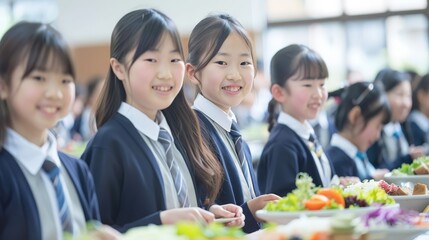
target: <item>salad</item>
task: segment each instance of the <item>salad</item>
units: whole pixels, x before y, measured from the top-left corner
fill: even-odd
[[[399,176],[418,175],[422,175],[429,174],[429,156],[424,156],[416,159],[410,164],[402,164],[400,168],[394,169],[392,172],[392,176]]]
[[[239,227],[227,227],[219,223],[213,223],[206,225],[188,222],[183,222],[172,225],[152,225],[133,228],[128,231],[117,238],[117,240],[138,240],[142,239],[159,240],[235,240],[244,239],[245,235]],[[89,240],[98,239],[94,228],[89,227],[87,232],[81,234],[78,238],[74,238],[71,236],[65,236],[65,239]]]
[[[268,211],[285,211],[289,212],[296,211],[309,210],[313,211],[315,210],[338,209],[364,207],[372,205],[377,205],[394,204],[395,200],[391,197],[375,182],[366,182],[350,185],[343,189],[338,186],[334,186],[330,188],[322,188],[315,186],[311,177],[305,173],[299,173],[296,179],[296,189],[283,198],[276,202],[269,202],[264,209]]]

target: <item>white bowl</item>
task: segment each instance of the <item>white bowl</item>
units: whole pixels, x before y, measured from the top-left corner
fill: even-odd
[[[317,217],[329,217],[338,214],[355,214],[357,217],[377,209],[380,207],[374,206],[370,206],[368,207],[357,208],[347,209],[331,209],[329,210],[301,211],[288,212],[274,211],[258,210],[256,213],[257,217],[266,221],[279,224],[286,224],[293,220],[302,217],[300,216]],[[382,206],[382,208],[398,208],[400,204],[394,204]]]
[[[372,228],[368,231],[367,235],[368,235],[367,239],[372,240],[403,240],[414,239],[418,236],[425,236],[421,238],[423,239],[428,239],[425,237],[429,237],[428,233],[429,229],[429,228],[425,227],[404,227],[396,226],[398,227],[386,228]]]
[[[391,196],[395,201],[396,203],[400,204],[400,208],[402,209],[409,210],[413,210],[418,212],[422,212],[423,211],[425,207],[429,205],[429,195],[405,195],[403,196]]]
[[[428,187],[429,185],[429,175],[419,175],[399,176],[392,176],[391,173],[387,173],[384,177],[384,180],[389,183],[393,183],[399,186],[401,186],[404,184],[411,183],[413,184],[418,183],[422,183],[427,185]]]

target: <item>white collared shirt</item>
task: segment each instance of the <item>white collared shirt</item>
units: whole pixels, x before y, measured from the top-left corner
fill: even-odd
[[[283,111],[281,111],[278,118],[277,123],[286,125],[290,128],[307,143],[311,133],[314,134],[314,131],[308,121],[305,121],[304,124],[300,122],[294,118],[290,115]],[[319,161],[319,159],[314,151],[311,151],[312,156],[315,163],[324,187],[328,187],[330,186],[332,171],[330,167],[329,161],[324,152],[322,153],[321,160],[323,161]],[[322,166],[323,163],[323,168]]]
[[[47,174],[42,169],[43,162],[48,158],[56,164],[60,169],[60,180],[63,186],[64,195],[73,219],[73,234],[76,236],[85,229],[86,223],[80,200],[73,183],[68,174],[66,169],[62,165],[58,156],[56,140],[52,133],[48,133],[48,140],[41,148],[30,142],[12,129],[8,128],[7,135],[4,147],[15,159],[23,172],[32,191],[38,210],[42,233],[42,239],[62,239],[63,235],[58,209],[58,204],[54,187]]]
[[[387,161],[392,161],[396,160],[399,156],[397,156],[397,146],[396,139],[392,135],[396,132],[400,132],[400,137],[401,153],[400,155],[402,156],[408,154],[409,150],[409,145],[405,137],[401,127],[400,123],[396,122],[397,123],[391,122],[383,126],[383,130],[386,136],[385,135],[383,139],[385,142],[386,146],[385,150],[387,153]]]
[[[139,133],[156,158],[164,185],[164,196],[167,209],[180,208],[181,206],[179,202],[177,193],[172,176],[166,161],[166,154],[163,146],[158,140],[159,132],[161,127],[167,130],[168,133],[172,136],[170,128],[164,116],[161,111],[158,112],[157,119],[159,121],[159,125],[142,112],[130,105],[124,102],[123,101],[118,111],[118,112],[130,120],[133,125],[139,132]],[[183,157],[174,144],[172,144],[172,150],[176,161],[187,185],[189,199],[191,207],[198,207],[197,199],[191,175],[187,165]]]
[[[209,100],[200,94],[199,93],[194,102],[193,108],[201,112],[206,115],[211,123],[214,127],[221,138],[224,145],[228,150],[231,154],[234,161],[234,166],[236,167],[236,171],[240,180],[240,183],[244,200],[245,201],[252,199],[251,194],[252,189],[249,189],[249,185],[248,185],[242,169],[241,168],[240,161],[235,149],[235,146],[229,134],[233,121],[236,122],[236,118],[234,113],[231,110],[227,113],[225,112]],[[253,184],[250,185],[253,189]],[[251,179],[249,175],[249,179]]]
[[[418,125],[420,129],[421,129],[426,133],[428,133],[429,131],[429,118],[421,112],[417,110],[413,110],[410,114],[409,118]]]
[[[332,137],[331,142],[331,146],[337,147],[340,149],[350,157],[355,163],[356,164],[359,175],[359,177],[368,176],[366,175],[372,176],[375,170],[374,166],[369,162],[368,158],[364,159],[368,172],[367,174],[365,170],[365,166],[362,162],[357,156],[357,154],[358,150],[356,146],[347,139],[337,133],[334,133]]]

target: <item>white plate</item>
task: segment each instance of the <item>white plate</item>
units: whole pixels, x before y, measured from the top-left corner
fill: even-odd
[[[346,213],[349,214],[354,214],[357,216],[359,216],[369,212],[377,209],[379,207],[371,206],[367,207],[348,209],[339,209],[327,210],[305,211],[284,212],[276,211],[278,212],[273,211],[259,210],[256,213],[257,217],[266,221],[281,224],[286,224],[293,220],[298,218],[302,216],[307,216],[309,217],[313,216],[320,217],[329,217],[338,214],[342,214]],[[398,208],[400,204],[394,204],[390,205],[386,205],[381,208]]]
[[[396,203],[400,204],[400,209],[419,211],[417,212],[421,212],[423,211],[425,207],[429,205],[429,195],[405,195],[403,196],[391,196],[395,201]]]
[[[368,239],[371,240],[406,240],[411,239],[409,240],[416,238],[416,237],[421,235],[425,236],[421,239],[428,239],[429,237],[428,233],[429,229],[429,228],[419,227],[394,227],[390,228],[373,228],[369,229],[368,234]]]
[[[428,187],[429,185],[429,175],[419,175],[399,176],[392,176],[391,173],[387,173],[384,177],[384,180],[389,183],[393,183],[399,186],[402,186],[402,184],[405,184],[409,182],[414,184],[417,183],[422,183],[427,185]]]

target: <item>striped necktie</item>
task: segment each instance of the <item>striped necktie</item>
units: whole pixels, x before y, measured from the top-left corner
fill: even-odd
[[[73,233],[73,228],[71,214],[66,201],[65,202],[65,197],[63,187],[59,178],[60,170],[56,165],[56,164],[49,160],[45,160],[41,168],[45,171],[52,183],[55,191],[59,210],[59,214],[63,232],[68,232]]]
[[[252,199],[253,198],[255,197],[255,193],[254,191],[250,173],[249,165],[246,159],[243,146],[243,142],[242,137],[238,129],[237,125],[233,122],[229,133],[234,143],[235,148],[241,167],[244,176],[249,188],[251,195]]]
[[[166,162],[168,166],[173,179],[176,190],[178,195],[178,199],[181,207],[190,207],[190,203],[189,199],[187,186],[184,178],[174,157],[172,150],[172,146],[173,140],[171,136],[168,131],[161,127],[160,130],[158,140],[162,145],[166,153]]]

